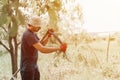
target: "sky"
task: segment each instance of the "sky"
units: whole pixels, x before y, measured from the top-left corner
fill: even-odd
[[[84,25],[83,25],[88,32],[107,32],[116,31],[120,31],[120,0],[80,0],[80,3],[83,10],[84,20]]]

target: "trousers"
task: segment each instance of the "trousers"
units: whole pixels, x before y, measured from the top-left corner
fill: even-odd
[[[21,79],[24,80],[40,80],[40,71],[39,73],[38,69],[34,69],[36,70],[24,71],[20,71],[21,75]]]

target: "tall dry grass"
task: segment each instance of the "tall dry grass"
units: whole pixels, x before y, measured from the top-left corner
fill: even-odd
[[[115,40],[110,41],[109,49],[108,62],[106,61],[107,55],[108,41],[107,39],[103,39],[103,37],[95,36],[93,38],[93,33],[92,35],[85,33],[81,33],[83,34],[76,34],[68,36],[61,36],[59,37],[63,39],[62,40],[68,43],[68,47],[66,53],[67,58],[63,56],[63,53],[59,55],[55,55],[58,53],[56,52],[55,52],[51,54],[39,54],[38,64],[41,75],[41,80],[119,80],[120,78],[120,48],[118,42],[118,40],[115,36]],[[9,80],[12,75],[10,74],[11,72],[10,61],[8,53],[7,55],[0,56],[0,80]],[[21,80],[20,77],[20,73],[18,73],[18,78],[15,80]],[[51,45],[49,46],[54,46],[52,45]],[[108,39],[108,36],[107,37]]]

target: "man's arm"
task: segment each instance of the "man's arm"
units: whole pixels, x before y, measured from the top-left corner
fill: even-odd
[[[44,36],[40,42],[42,45],[46,45],[48,41],[48,40],[51,36],[53,32],[54,34],[54,30],[53,29],[49,29]]]
[[[50,36],[46,36],[44,39],[40,40],[40,42],[43,46],[47,44],[49,37]]]
[[[60,47],[48,47],[44,46],[40,43],[39,42],[32,45],[38,50],[43,53],[48,53],[46,54],[56,51],[61,50]]]

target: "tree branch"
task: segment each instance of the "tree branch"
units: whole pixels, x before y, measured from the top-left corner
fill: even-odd
[[[10,51],[9,47],[8,49],[7,47],[2,41],[0,41],[0,45],[2,45],[9,53]]]
[[[3,30],[7,33],[9,32],[2,26]]]

